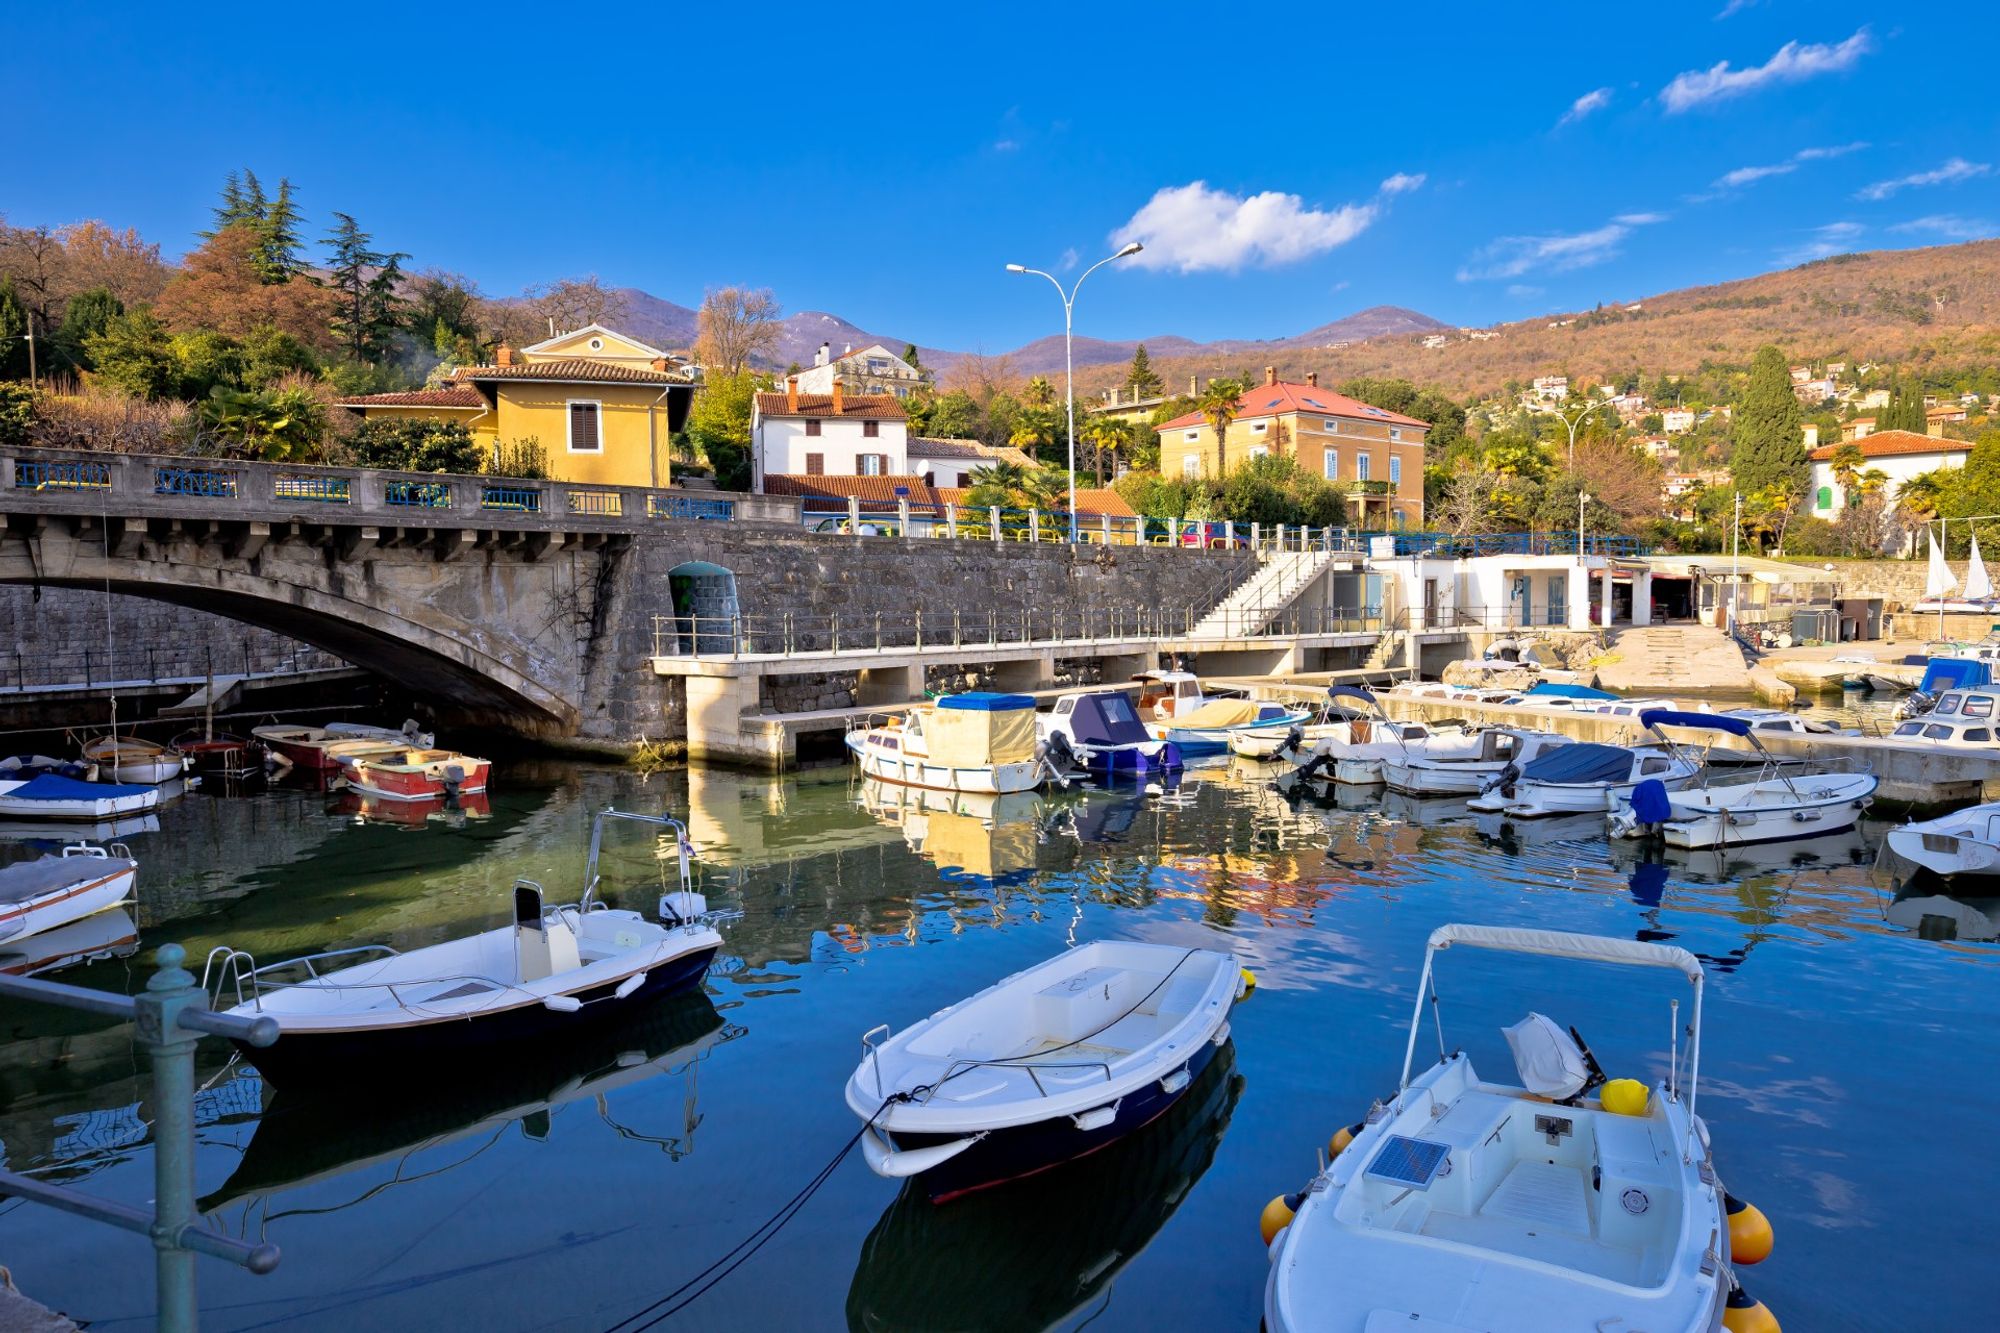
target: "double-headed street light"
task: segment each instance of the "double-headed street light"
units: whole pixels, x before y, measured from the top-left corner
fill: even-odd
[[[1017,264],[1006,264],[1006,272],[1039,275],[1049,280],[1059,293],[1065,312],[1065,388],[1068,448],[1069,502],[1069,544],[1074,546],[1078,540],[1076,489],[1076,441],[1073,386],[1073,306],[1076,294],[1085,279],[1098,268],[1113,261],[1141,252],[1143,245],[1135,241],[1086,269],[1066,292],[1057,277],[1047,272]]]

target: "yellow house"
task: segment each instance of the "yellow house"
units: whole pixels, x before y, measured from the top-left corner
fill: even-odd
[[[1264,381],[1241,394],[1223,437],[1224,472],[1258,456],[1291,454],[1300,466],[1344,485],[1356,525],[1375,528],[1420,528],[1423,524],[1424,438],[1431,424],[1321,388],[1314,372],[1303,383],[1278,380],[1275,368],[1266,368]],[[1163,477],[1217,476],[1217,449],[1214,429],[1198,411],[1158,425]]]
[[[501,345],[492,365],[458,368],[440,388],[339,399],[337,404],[367,420],[425,418],[459,422],[489,447],[539,442],[552,479],[603,485],[664,486],[670,482],[668,447],[672,435],[686,422],[696,383],[684,360],[595,323],[519,350]]]

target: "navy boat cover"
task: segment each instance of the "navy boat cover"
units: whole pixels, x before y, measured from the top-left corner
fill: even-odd
[[[1563,698],[1581,700],[1609,701],[1620,697],[1612,693],[1576,684],[1549,682],[1542,682],[1531,687],[1525,694],[1529,697]]]
[[[1008,712],[1035,708],[1032,696],[1018,694],[985,692],[969,692],[943,696],[934,701],[937,707],[947,709],[982,712]]]
[[[1070,729],[1076,740],[1083,743],[1102,746],[1146,743],[1152,739],[1140,721],[1130,697],[1121,692],[1105,692],[1085,695],[1076,700],[1070,718]]]
[[[1621,781],[1631,772],[1632,752],[1622,747],[1593,743],[1574,743],[1557,747],[1530,761],[1522,771],[1526,779],[1544,782],[1574,784]]]
[[[1745,737],[1751,734],[1750,725],[1744,719],[1715,714],[1663,709],[1648,709],[1640,712],[1640,720],[1647,728],[1657,728],[1662,725],[1714,730]]]
[[[46,773],[29,781],[6,794],[11,799],[62,801],[90,800],[141,795],[155,789],[142,785],[84,782]]]

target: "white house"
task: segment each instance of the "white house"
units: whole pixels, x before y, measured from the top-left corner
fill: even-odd
[[[1538,399],[1553,401],[1563,401],[1569,396],[1569,382],[1566,376],[1558,375],[1536,377],[1532,382],[1532,391]]]
[[[1663,430],[1670,434],[1684,433],[1693,430],[1695,423],[1695,411],[1682,407],[1666,408],[1661,413]]]
[[[753,490],[763,492],[763,478],[773,475],[901,475],[909,472],[907,415],[900,401],[891,395],[848,394],[842,381],[834,378],[828,394],[801,393],[797,377],[791,377],[784,392],[758,392],[753,401],[752,434]]]
[[[842,381],[848,391],[859,394],[884,394],[904,399],[928,381],[928,374],[908,364],[901,355],[878,343],[857,350],[848,345],[838,357],[832,354],[830,344],[822,343],[815,355],[814,366],[798,373],[799,390],[804,393],[831,394],[835,379]]]
[[[1875,431],[1850,443],[1860,450],[1864,459],[1862,470],[1880,469],[1888,478],[1883,488],[1884,499],[1892,506],[1904,483],[1913,477],[1943,467],[1962,467],[1972,446],[1967,442],[1944,439],[1902,430]],[[1816,517],[1835,519],[1850,500],[1835,473],[1832,461],[1842,444],[1827,444],[1811,450],[1811,511]]]
[[[1032,471],[1035,462],[1018,448],[989,446],[974,440],[950,438],[911,437],[908,442],[908,472],[923,477],[933,486],[950,488],[970,486],[972,473],[1001,462]]]

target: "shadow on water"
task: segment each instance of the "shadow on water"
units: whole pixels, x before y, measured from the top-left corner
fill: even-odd
[[[1232,1043],[1223,1049],[1175,1107],[1153,1125],[1082,1161],[940,1206],[931,1203],[921,1183],[908,1181],[863,1243],[847,1300],[847,1325],[858,1333],[917,1333],[924,1330],[1036,1330],[1051,1327],[1093,1302],[1168,1221],[1211,1164],[1243,1088]]]

